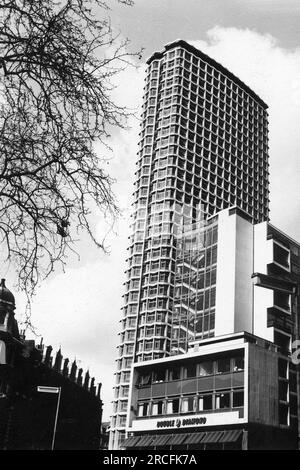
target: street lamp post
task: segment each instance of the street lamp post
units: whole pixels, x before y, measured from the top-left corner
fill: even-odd
[[[51,450],[54,450],[55,441],[57,424],[59,410],[61,393],[61,387],[37,386],[37,391],[43,393],[51,393],[58,394],[57,404],[55,418],[53,433],[51,448]]]

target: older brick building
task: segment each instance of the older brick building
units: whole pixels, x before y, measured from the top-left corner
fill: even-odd
[[[75,360],[69,368],[69,359],[63,359],[60,349],[52,358],[52,346],[45,347],[41,344],[37,346],[33,340],[27,340],[19,333],[17,321],[14,317],[15,301],[13,294],[6,288],[4,279],[0,286],[0,449],[51,449],[58,394],[42,393],[37,392],[37,386],[61,387],[61,399],[59,409],[55,442],[55,449],[81,449],[94,450],[99,449],[101,435],[102,403],[100,396],[101,383],[96,387],[94,378],[90,378],[88,371],[83,375],[83,370],[77,367]]]

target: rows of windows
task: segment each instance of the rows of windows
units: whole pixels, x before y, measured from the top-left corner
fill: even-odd
[[[174,187],[174,179],[169,178],[175,176],[182,180],[185,174],[183,170],[188,172],[188,178],[194,177],[194,184],[200,183],[200,179],[202,172],[205,176],[205,171],[209,170],[213,175],[217,175],[230,181],[230,175],[239,179],[243,178],[245,181],[249,180],[253,186],[254,178],[264,177],[268,175],[268,166],[265,162],[258,160],[253,163],[252,156],[243,150],[243,161],[241,161],[238,152],[233,152],[230,146],[226,152],[221,149],[206,149],[197,145],[181,146],[175,147],[168,144],[156,152],[157,156],[153,167],[152,180],[153,182],[159,179],[166,178],[170,186]],[[194,161],[187,163],[186,156],[187,149],[192,152],[195,152],[196,157]],[[142,184],[147,184],[148,182],[144,177],[140,179]],[[143,173],[143,169],[137,173],[139,179]],[[164,185],[161,181],[155,186]],[[225,153],[229,156],[225,159]],[[211,155],[215,156],[212,159]]]
[[[134,350],[134,344],[127,344],[123,345],[121,343],[118,347],[119,351],[119,357],[126,356],[131,356],[133,354]]]
[[[264,201],[269,200],[267,196],[259,195],[253,195],[245,182],[241,187],[235,185],[233,189],[226,190],[211,183],[208,191],[194,189],[194,196],[185,190],[185,186],[182,190],[177,189],[176,194],[176,199],[178,203],[187,204],[195,206],[201,201],[205,213],[207,205],[212,208],[210,212],[212,214],[216,211],[236,204],[251,215],[253,210],[259,211],[263,213],[267,211]],[[172,221],[174,221],[174,214],[169,214],[158,214],[149,220],[147,227],[146,236],[155,237],[159,235],[171,235],[174,227]],[[150,202],[163,201],[168,202],[175,197],[175,192],[166,190],[157,192],[151,196]],[[140,258],[130,258],[130,265],[137,264],[141,262]],[[135,237],[136,241],[144,239],[144,231],[141,238]]]
[[[194,413],[206,411],[221,410],[242,407],[244,406],[244,392],[241,388],[237,390],[227,390],[197,395],[193,395],[182,397],[175,397],[171,399],[165,399],[142,402],[138,403],[138,417],[142,417],[173,414],[184,413]]]
[[[194,161],[187,162],[187,152],[191,152],[184,147],[175,148],[169,145],[157,152],[155,167],[160,169],[154,169],[151,180],[152,185],[150,191],[166,188],[173,188],[186,180],[198,186],[201,182],[200,177],[204,177],[208,176],[208,170],[212,176],[222,177],[227,181],[227,185],[233,177],[235,182],[241,181],[248,182],[253,188],[259,186],[256,180],[254,185],[253,177],[258,178],[268,176],[268,166],[261,161],[253,162],[252,157],[248,156],[248,162],[244,153],[243,162],[239,159],[238,155],[229,157],[230,153],[226,151],[229,155],[225,159],[225,152],[212,154],[210,149],[207,151],[200,146]],[[149,181],[148,178],[142,177],[136,181],[143,185],[147,186]],[[202,188],[207,189],[209,180],[209,177]]]
[[[235,196],[237,200],[233,199],[231,202],[229,195],[227,197],[227,204],[233,204],[236,202],[251,214],[254,212],[255,218],[261,220],[268,211],[264,211],[263,206],[268,206],[268,200],[267,196],[268,192],[266,188],[267,170],[268,165],[266,160],[267,152],[267,143],[260,139],[264,139],[264,132],[260,132],[263,129],[254,116],[252,124],[254,125],[254,120],[260,131],[256,134],[250,134],[245,122],[238,124],[237,122],[236,135],[234,136],[235,130],[230,124],[230,122],[227,130],[224,120],[224,131],[220,130],[220,126],[216,125],[208,129],[216,132],[216,144],[212,143],[213,139],[213,134],[204,135],[202,130],[206,127],[204,120],[196,133],[196,126],[193,133],[191,132],[187,133],[182,127],[176,129],[176,126],[171,126],[171,131],[175,133],[174,137],[170,136],[166,141],[159,142],[163,145],[165,144],[169,146],[166,150],[166,155],[177,148],[170,149],[170,145],[172,142],[178,145],[181,143],[176,139],[179,134],[179,130],[183,132],[183,145],[187,143],[189,138],[194,139],[195,144],[199,139],[199,131],[201,128],[201,135],[203,135],[204,139],[203,141],[207,148],[208,152],[212,151],[217,148],[217,143],[223,140],[219,134],[219,132],[224,132],[223,138],[227,137],[229,142],[227,148],[225,147],[225,151],[230,155],[237,151],[241,153],[241,157],[245,157],[245,149],[248,153],[248,144],[252,149],[250,154],[251,156],[249,162],[245,162],[241,168],[241,171],[248,173],[251,169],[253,152],[257,152],[256,164],[258,168],[261,163],[261,187],[260,192],[264,196],[260,198],[255,194],[255,202],[249,195],[249,184],[251,184],[251,179],[257,176],[250,174],[245,181],[245,186],[242,185],[242,177],[241,180],[241,192],[235,191]],[[219,200],[217,197],[210,201],[207,196],[206,202],[210,204],[205,208],[210,212],[211,208],[217,205],[219,208],[223,208],[222,198],[226,199],[226,195],[222,192],[219,196]],[[183,85],[194,86],[193,93],[191,88],[190,90],[191,94],[187,94],[188,101],[185,102],[191,104],[191,102],[196,95],[197,87],[193,85],[191,80],[187,80]],[[207,117],[214,115],[214,110],[219,112],[220,108],[220,102],[219,101],[215,103],[215,108],[209,108]],[[234,167],[236,173],[236,162],[234,162],[232,167],[227,169],[229,176]],[[188,116],[190,118],[186,121],[191,128],[192,116],[191,112]],[[165,125],[171,122],[171,117],[165,117],[169,121],[164,121]],[[243,102],[237,104],[241,108],[236,111],[243,110],[242,109]],[[207,169],[213,174],[214,169],[208,167]],[[265,152],[264,158],[261,157],[260,151]],[[182,120],[182,109],[178,110]],[[209,152],[207,157],[210,159],[213,155]],[[152,153],[152,147],[149,147],[149,152]],[[174,91],[180,92],[179,87]],[[257,184],[257,194],[259,194],[258,189],[259,186]],[[184,87],[180,89],[184,93]],[[233,147],[229,147],[229,143],[233,145]],[[222,183],[220,180],[221,190],[222,188]],[[264,125],[267,126],[267,122],[265,121]],[[211,190],[215,191],[212,185]],[[152,83],[157,86],[157,82]],[[247,147],[243,149],[243,144]],[[223,174],[221,179],[225,179]],[[204,198],[204,193],[200,196]],[[243,196],[242,191],[246,194]],[[231,89],[227,91],[231,93]],[[208,176],[208,182],[210,179],[208,174]],[[153,128],[149,130],[152,132]],[[236,188],[236,181],[234,185]],[[178,87],[180,85],[174,85]],[[164,108],[166,107],[164,102]],[[259,178],[259,173],[257,175]]]
[[[116,375],[116,384],[123,383],[127,383],[129,382],[131,373],[128,371],[122,371],[124,372],[118,373]]]
[[[170,298],[154,298],[156,299],[151,299],[141,302],[140,308],[140,312],[144,312],[154,310],[165,310],[172,307],[172,302],[168,299]]]
[[[160,100],[156,108],[163,110],[158,114],[158,119],[170,113],[164,111],[168,109],[176,112],[177,107],[180,106],[183,108],[182,112],[186,115],[190,112],[200,117],[204,117],[212,120],[215,124],[220,123],[221,127],[225,128],[225,123],[232,125],[237,129],[243,124],[247,125],[249,132],[258,134],[261,139],[267,142],[267,136],[266,129],[262,129],[261,126],[267,126],[267,119],[262,117],[258,117],[253,110],[244,108],[236,102],[229,100],[221,93],[212,94],[208,92],[204,93],[203,87],[199,87],[196,94],[186,91],[186,98],[182,97],[185,91],[184,88],[180,93],[181,96],[177,95],[177,91],[173,89],[169,91],[175,94],[165,100],[160,93],[159,95]],[[154,100],[149,100],[145,97],[145,101],[143,106],[145,110],[142,115],[142,118],[155,113],[155,111]],[[149,124],[149,121],[144,121],[145,125]],[[150,139],[147,141],[150,143]]]
[[[244,370],[244,358],[241,354],[234,357],[224,357],[213,360],[204,360],[199,363],[194,363],[184,366],[171,366],[168,368],[160,368],[144,374],[140,374],[138,381],[138,386],[148,386],[152,384],[170,381],[187,379],[191,378],[208,376],[212,375],[228,373],[239,372]]]
[[[138,337],[140,338],[144,337],[163,336],[165,336],[166,331],[166,327],[165,325],[159,326],[161,325],[156,326],[152,325],[153,326],[149,326],[142,328],[139,329],[139,333]]]
[[[208,145],[208,147],[195,145],[196,154],[194,159],[189,160],[183,157],[181,148],[186,151],[186,146],[183,142],[181,147],[175,148],[173,156],[171,150],[170,143],[166,143],[166,148],[160,148],[155,154],[152,170],[157,170],[165,167],[176,166],[178,169],[185,170],[195,176],[195,184],[200,183],[199,176],[202,168],[209,170],[213,173],[219,172],[226,177],[229,173],[233,173],[238,176],[242,176],[242,170],[245,177],[253,177],[254,172],[258,174],[268,170],[268,164],[262,159],[255,158],[254,152],[249,153],[244,151],[236,152],[229,146],[226,154],[227,158],[225,158],[225,151],[213,144]],[[137,174],[137,179],[144,174],[144,165],[141,163],[141,170]],[[167,179],[171,187],[174,183],[174,179]],[[154,189],[159,188],[159,185],[163,186],[163,182],[159,182]],[[223,174],[223,168],[225,171]]]
[[[126,400],[118,400],[120,401],[115,401],[113,404],[113,412],[114,414],[118,412],[126,412],[128,408],[128,401]]]
[[[130,329],[135,327],[137,323],[137,321],[136,317],[128,317],[122,320],[121,319],[122,329]]]
[[[163,350],[162,351],[166,350],[166,344],[170,341],[163,339],[157,339],[153,338],[155,339],[146,340],[142,342],[139,342],[138,347],[138,353],[143,352],[151,351],[152,352],[159,350]],[[164,336],[160,334],[159,334],[156,336]],[[141,338],[140,336],[139,341]]]
[[[221,194],[217,195],[218,188],[212,185],[211,194],[201,191],[201,196],[199,196],[199,189],[196,197],[196,193],[197,189],[195,187],[195,196],[193,204],[195,206],[201,201],[204,213],[212,215],[216,212],[229,206],[230,205],[236,205],[240,207],[251,215],[257,220],[263,220],[263,218],[268,212],[266,204],[269,200],[267,196],[263,197],[258,195],[251,196],[250,189],[248,193],[246,185],[240,191],[237,186],[233,184],[234,189],[232,195],[221,188]],[[148,231],[148,236],[154,236],[160,233],[172,233],[172,224],[165,223],[160,225],[160,229],[157,230],[150,227]],[[151,197],[151,201],[160,201],[174,198],[174,191],[164,191],[158,192]],[[179,191],[176,194],[177,202],[192,204],[193,198],[183,190]]]
[[[166,356],[166,352],[170,351],[169,350],[169,348],[164,348],[164,350],[160,352],[155,351],[140,353],[137,358],[137,362],[143,362],[158,359],[160,359]]]
[[[254,101],[247,90],[243,90],[232,78],[226,75],[216,68],[208,64],[203,60],[195,55],[188,52],[181,47],[177,47],[164,55],[161,61],[154,61],[150,65],[149,70],[150,74],[146,77],[146,82],[150,85],[156,86],[157,82],[152,79],[158,76],[157,72],[160,62],[161,62],[161,71],[164,72],[165,68],[169,70],[176,66],[182,66],[186,71],[189,70],[192,74],[192,83],[197,81],[198,76],[201,81],[204,80],[207,85],[218,87],[229,96],[232,94],[234,98],[238,98],[244,104],[252,104],[255,110],[261,114],[264,114],[264,110],[261,105]],[[170,79],[166,83],[167,87],[172,83]],[[145,88],[147,91],[147,86]]]
[[[240,148],[224,141],[210,144],[207,148],[203,145],[185,139],[181,139],[176,146],[167,141],[165,145],[158,146],[156,150],[153,164],[152,171],[168,165],[175,165],[192,173],[200,173],[201,168],[205,167],[208,168],[210,163],[213,171],[218,168],[214,166],[217,163],[220,170],[224,168],[231,171],[236,170],[242,170],[246,175],[248,172],[251,177],[260,175],[264,176],[268,174],[268,170],[269,166],[265,159],[262,158],[260,148],[250,145],[240,144]],[[137,178],[137,184],[141,178],[140,185],[146,186],[149,180],[147,175],[149,171],[142,163],[140,170],[136,172]],[[195,158],[187,164],[186,154],[194,153]],[[142,153],[143,155],[152,153],[152,149],[145,146]],[[192,164],[196,165],[193,170]],[[231,167],[228,166],[231,162]]]
[[[176,187],[176,192],[167,188],[165,177],[162,175],[161,180],[156,180],[157,182],[161,181],[166,189],[160,190],[155,189],[150,198],[148,203],[164,201],[168,204],[170,200],[176,198],[177,202],[183,201],[191,203],[193,194],[195,198],[194,206],[201,200],[205,208],[209,203],[209,213],[212,214],[218,207],[218,210],[224,208],[225,204],[238,205],[251,214],[254,211],[264,214],[268,212],[268,196],[269,192],[264,185],[265,181],[264,176],[254,189],[251,183],[251,179],[248,180],[245,175],[240,177],[237,182],[235,175],[228,172],[228,179],[224,180],[221,176],[202,169],[200,174],[202,175],[202,182],[200,187],[192,184],[198,178],[191,174],[191,180],[189,181],[186,175],[182,175],[176,170],[178,180],[176,186],[174,183],[174,190]],[[172,229],[172,224],[167,222],[173,219],[171,214],[160,214],[153,218],[148,223],[149,226],[148,233],[154,236],[156,233],[150,224],[160,224],[162,228],[157,234],[164,231],[170,233]],[[135,229],[144,227],[145,220],[134,226]],[[180,188],[180,181],[183,186]]]
[[[123,343],[125,341],[130,341],[134,340],[135,336],[135,330],[126,330],[120,334],[120,342]]]
[[[157,285],[155,286],[151,286],[147,288],[143,288],[141,294],[141,298],[143,299],[147,297],[157,297],[163,296],[172,295],[172,288],[168,289],[170,288],[166,285]]]
[[[173,99],[173,103],[178,102],[174,104],[165,107],[162,102],[158,109],[158,119],[162,119],[172,114],[177,113],[184,117],[190,116],[193,113],[191,117],[197,124],[201,123],[202,127],[200,133],[194,134],[193,139],[203,135],[204,128],[209,128],[211,123],[218,128],[218,133],[221,139],[225,137],[228,142],[241,149],[241,143],[251,147],[258,143],[261,150],[268,150],[268,141],[266,136],[259,131],[259,123],[255,123],[255,118],[244,118],[239,121],[238,116],[233,117],[233,112],[230,106],[224,106],[224,110],[222,114],[214,115],[212,105],[207,106],[207,103],[198,105],[193,108],[192,103]],[[140,141],[140,146],[145,143],[150,144],[149,136],[145,141]],[[244,133],[242,125],[246,128]],[[174,142],[177,139],[173,138]],[[233,129],[231,133],[231,126]]]
[[[167,317],[167,313],[163,311],[157,311],[155,312],[148,312],[141,315],[139,320],[139,324],[142,325],[146,323],[149,324],[156,322],[157,323],[163,323],[165,322]]]
[[[168,222],[173,211],[170,204],[164,202],[163,206],[155,203],[148,207],[148,213],[151,214],[147,221],[147,225],[148,229],[147,234],[150,238],[146,241],[144,247],[143,272],[141,296],[139,307],[139,326],[137,334],[137,339],[138,343],[136,352],[137,360],[147,360],[165,356],[166,351],[170,349],[169,341],[164,338],[170,337],[170,329],[167,325],[166,320],[166,312],[172,307],[171,302],[167,300],[173,296],[172,289],[166,283],[170,281],[170,274],[172,280],[173,270],[170,271],[171,264],[169,260],[172,256],[171,248],[173,245],[173,238],[169,235],[165,237],[164,233],[171,233],[172,228]],[[139,215],[143,216],[144,214],[140,212]]]
[[[183,232],[182,237],[178,241],[176,257],[176,271],[175,284],[174,311],[172,327],[172,342],[171,349],[172,353],[187,351],[189,341],[201,338],[210,337],[214,335],[215,322],[216,280],[217,244],[217,226],[211,227],[203,227],[200,232],[197,227],[193,227],[186,232],[188,233]]]
[[[134,358],[130,357],[129,358],[117,359],[117,370],[119,371],[125,369],[130,369]]]
[[[266,118],[266,111],[251,97],[243,90],[239,87],[229,78],[222,76],[228,83],[224,83],[216,77],[212,82],[212,76],[204,71],[205,65],[203,62],[201,68],[195,68],[188,73],[189,69],[189,62],[182,63],[182,62],[168,68],[167,77],[164,71],[164,63],[161,67],[161,74],[159,83],[163,89],[167,89],[172,86],[180,84],[193,93],[196,93],[198,87],[204,88],[207,93],[212,93],[219,96],[222,100],[223,96],[227,102],[237,106],[243,106],[244,109],[250,108],[250,110],[256,113],[258,117]],[[149,91],[152,88],[157,88],[158,83],[157,78],[153,80],[149,80],[145,88],[145,99],[149,98]],[[216,75],[220,73],[215,71]],[[183,96],[186,94],[182,91]]]
[[[144,275],[142,279],[142,285],[149,284],[154,284],[158,282],[162,283],[167,282],[169,282],[169,274],[167,273],[153,273],[155,274]]]
[[[199,147],[197,154],[198,158],[191,162],[187,162],[187,158],[184,158],[186,148],[175,150],[168,145],[167,147],[158,151],[153,170],[152,179],[152,186],[151,191],[168,187],[174,187],[175,183],[174,176],[184,180],[185,172],[187,172],[187,178],[198,186],[201,182],[199,178],[208,171],[212,174],[223,178],[229,182],[231,177],[235,177],[237,181],[249,182],[253,187],[253,178],[261,176],[263,177],[268,174],[268,166],[262,162],[255,162],[255,167],[252,157],[247,158],[244,152],[244,160],[240,161],[238,155],[235,161],[225,159],[223,154],[218,153],[214,153],[215,157],[213,162],[210,156],[211,150],[206,151]],[[165,177],[165,182],[160,180]],[[207,182],[205,187],[207,190]]]
[[[180,168],[185,170],[190,173],[199,173],[203,166],[208,168],[209,164],[216,165],[222,169],[229,170],[235,168],[238,170],[249,171],[252,175],[252,170],[257,173],[259,169],[263,169],[267,170],[269,165],[260,155],[259,157],[252,152],[249,155],[248,152],[230,149],[231,146],[217,147],[217,138],[212,134],[207,136],[213,143],[207,148],[200,146],[196,146],[196,153],[191,151],[188,146],[176,147],[167,145],[168,148],[161,148],[155,152],[153,165],[158,168],[170,165],[176,165]],[[142,188],[140,196],[147,196],[146,188]],[[148,183],[148,178],[142,175],[144,184]],[[168,179],[167,181],[171,186],[174,182],[174,179]],[[140,160],[141,170],[143,167],[143,161],[146,157]],[[137,181],[140,177],[140,173],[137,172]],[[194,182],[199,184],[199,179]],[[174,150],[173,155],[170,149]]]
[[[228,195],[243,195],[240,190],[244,190],[248,189],[250,196],[264,195],[264,189],[257,185],[256,190],[251,181],[251,177],[247,177],[246,173],[242,174],[237,168],[234,172],[220,170],[216,171],[208,171],[202,164],[202,169],[197,172],[185,173],[185,171],[177,168],[172,170],[169,166],[166,170],[161,170],[159,174],[154,172],[152,181],[153,185],[150,192],[150,196],[157,192],[156,200],[160,194],[166,198],[175,193],[169,191],[173,189],[180,190],[185,193],[199,195],[199,190],[202,190],[203,194],[220,195],[222,190],[227,191]],[[173,210],[170,206],[170,202],[166,200],[166,205],[162,210],[167,211]],[[171,174],[177,179],[173,181],[173,178],[167,178],[167,174]],[[135,219],[144,222],[145,217],[136,217]],[[200,186],[200,178],[203,178]],[[150,198],[150,202],[153,200]],[[151,207],[150,205],[149,212]]]
[[[176,320],[181,318],[181,314],[185,318],[189,316],[187,312],[191,310],[194,314],[198,314],[204,310],[215,307],[216,297],[216,288],[211,286],[205,289],[204,286],[198,288],[197,292],[192,292],[187,288],[183,285],[174,300],[175,309],[174,313]],[[206,277],[208,284],[210,277]],[[191,318],[192,323],[195,318]]]
[[[126,415],[121,415],[119,416],[113,416],[111,420],[111,427],[113,428],[117,426],[124,427],[126,426]],[[121,441],[120,442],[121,444]]]
[[[121,397],[123,398],[127,398],[129,395],[129,386],[125,385],[120,385],[122,386],[116,386],[114,390],[116,399]]]

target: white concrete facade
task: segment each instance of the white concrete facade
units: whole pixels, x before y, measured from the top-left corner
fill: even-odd
[[[260,286],[254,286],[253,305],[254,318],[253,319],[253,333],[258,335],[272,342],[274,338],[274,329],[267,326],[267,309],[272,306],[273,300],[273,291],[269,289],[258,287]],[[256,272],[267,275],[267,265],[273,261],[273,240],[267,240],[267,222],[262,223],[254,226],[254,263],[253,272]]]
[[[252,332],[252,288],[251,276],[253,272],[253,232],[254,226],[249,222],[237,214],[230,214],[230,208],[219,213],[218,220],[218,240],[217,263],[216,317],[215,324],[215,336],[230,334],[241,331],[245,331]]]

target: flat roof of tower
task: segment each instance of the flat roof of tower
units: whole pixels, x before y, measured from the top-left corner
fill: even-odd
[[[147,64],[151,63],[155,59],[160,59],[164,55],[166,51],[176,47],[182,47],[204,60],[219,71],[234,81],[259,103],[264,109],[268,109],[268,105],[249,87],[241,80],[231,72],[219,63],[198,49],[182,39],[178,39],[174,41],[166,44],[163,50],[155,52],[148,58],[146,62]]]

